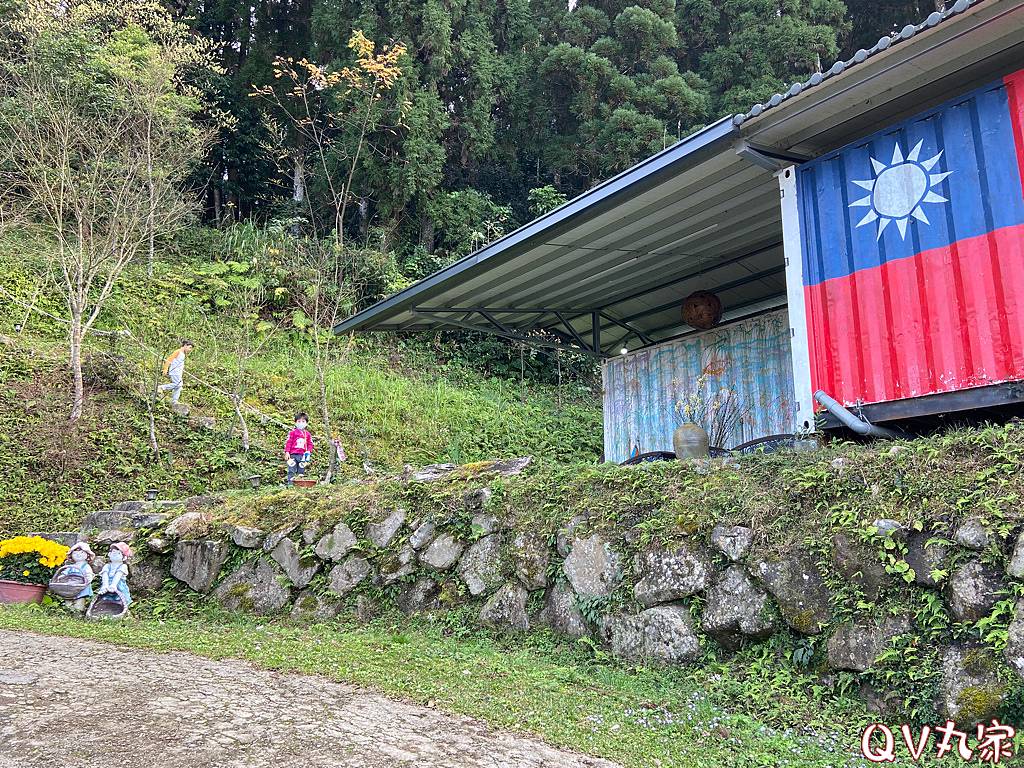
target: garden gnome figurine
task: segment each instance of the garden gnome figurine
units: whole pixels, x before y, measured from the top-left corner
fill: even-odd
[[[125,542],[118,542],[111,545],[108,555],[108,563],[100,570],[101,584],[98,592],[101,597],[105,594],[112,593],[118,595],[126,611],[132,601],[127,580],[129,571],[127,563],[131,555],[131,550]]]
[[[69,572],[80,574],[85,580],[85,588],[75,597],[64,600],[64,604],[67,608],[80,614],[85,612],[87,605],[87,599],[93,596],[92,583],[95,577],[92,565],[94,554],[87,542],[78,542],[71,547],[68,553],[66,563]]]

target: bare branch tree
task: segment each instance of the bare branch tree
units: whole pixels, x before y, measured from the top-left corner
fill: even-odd
[[[327,384],[328,367],[339,362],[334,352],[334,329],[356,295],[352,252],[345,244],[345,224],[349,202],[358,196],[353,194],[360,160],[368,144],[368,134],[379,125],[381,95],[392,89],[403,72],[399,63],[407,50],[400,43],[377,52],[374,43],[357,30],[348,41],[356,60],[354,66],[332,71],[305,59],[298,62],[286,57],[275,60],[275,79],[285,82],[284,90],[271,85],[256,89],[253,94],[266,100],[297,137],[293,168],[293,200],[307,206],[314,236],[296,243],[297,254],[309,280],[297,299],[309,321],[308,329],[313,342],[320,416],[326,440],[333,438]],[[326,240],[316,238],[316,216],[306,177],[307,171],[314,168],[325,188],[332,216],[332,236]],[[351,339],[340,355],[342,360],[352,348]]]

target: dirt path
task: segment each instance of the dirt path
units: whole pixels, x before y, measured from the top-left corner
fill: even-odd
[[[237,660],[214,661],[181,653],[162,654],[73,639],[0,631],[0,768],[94,768],[217,768],[258,766],[326,768],[413,766],[424,768],[484,766],[498,768],[616,768],[614,763],[560,751],[539,741],[493,730],[474,720],[400,702],[319,677],[269,672]]]

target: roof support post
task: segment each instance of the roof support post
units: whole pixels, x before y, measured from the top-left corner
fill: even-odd
[[[797,429],[814,430],[815,412],[810,370],[810,362],[805,303],[802,243],[799,224],[798,188],[796,166],[789,166],[776,173],[780,189],[788,312],[791,335],[791,349],[796,407],[794,421]]]
[[[602,351],[600,343],[601,333],[601,328],[600,313],[596,311],[591,313],[592,335],[592,348],[595,354],[600,358],[602,355]]]

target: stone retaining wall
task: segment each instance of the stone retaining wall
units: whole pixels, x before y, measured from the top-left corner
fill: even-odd
[[[368,520],[343,520],[327,526],[313,520],[274,531],[217,523],[217,499],[203,497],[181,502],[129,502],[89,515],[78,535],[98,544],[122,539],[132,541],[137,550],[130,581],[135,594],[144,599],[172,579],[221,603],[226,609],[328,622],[346,610],[367,618],[393,605],[408,614],[457,609],[470,610],[480,624],[504,631],[524,632],[542,626],[572,638],[589,638],[627,662],[648,665],[693,664],[714,644],[726,653],[780,634],[795,647],[816,647],[822,675],[868,672],[896,637],[919,632],[910,613],[840,621],[836,615],[856,615],[842,601],[843,584],[867,601],[896,590],[909,598],[926,593],[937,595],[957,628],[941,651],[942,676],[937,711],[962,723],[990,718],[1024,681],[1024,598],[1007,621],[1004,659],[971,638],[970,625],[989,615],[1024,580],[1024,532],[1015,532],[998,565],[991,562],[992,535],[978,517],[962,521],[951,543],[933,541],[929,531],[907,531],[892,521],[876,520],[874,539],[867,543],[851,535],[837,534],[816,553],[803,548],[770,558],[751,555],[755,531],[741,526],[716,526],[709,537],[695,537],[670,545],[637,546],[638,531],[602,531],[578,514],[553,534],[511,528],[491,511],[487,487],[464,494],[464,522],[438,521],[397,508],[381,511]],[[865,695],[882,708],[887,693],[864,684]],[[896,567],[884,568],[879,552],[897,552]]]

